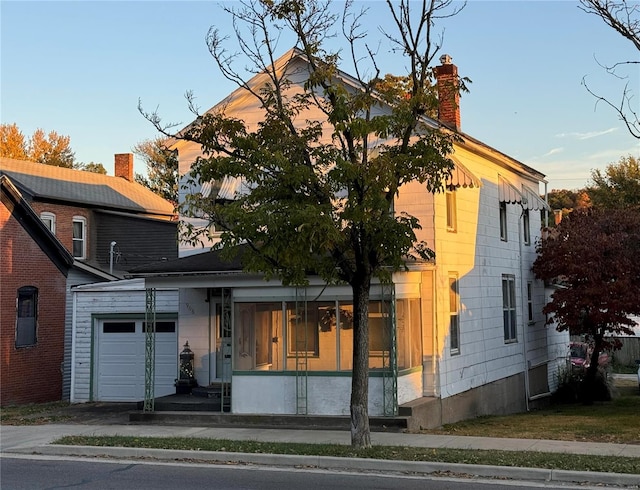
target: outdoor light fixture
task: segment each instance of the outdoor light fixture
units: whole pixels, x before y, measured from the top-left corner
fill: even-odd
[[[179,378],[175,380],[176,394],[190,394],[192,389],[197,386],[197,382],[194,376],[194,353],[190,348],[187,340],[182,351],[179,356],[180,363],[179,370]]]

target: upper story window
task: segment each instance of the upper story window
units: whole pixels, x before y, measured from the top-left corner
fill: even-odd
[[[37,340],[36,333],[37,333],[38,289],[33,286],[25,286],[18,289],[17,294],[16,329],[15,344],[16,347],[23,347],[35,345]]]
[[[507,241],[507,211],[506,202],[500,202],[499,214],[500,228],[500,237],[502,241]]]
[[[447,231],[451,232],[455,232],[457,230],[456,201],[456,195],[454,191],[448,190],[445,192],[446,202],[446,219]]]
[[[41,220],[50,231],[54,234],[55,234],[56,230],[56,215],[50,212],[43,212],[39,215]]]
[[[515,280],[515,276],[511,275],[503,275],[502,278],[503,314],[504,336],[505,343],[517,341],[516,330],[516,303]]]
[[[459,295],[458,276],[454,273],[450,273],[449,278],[449,306],[450,328],[450,350],[451,354],[460,354],[460,342],[459,309]]]
[[[86,259],[86,245],[87,225],[86,218],[78,216],[73,217],[73,244],[72,251],[74,258],[81,259]]]
[[[526,245],[530,245],[531,241],[530,224],[530,216],[529,209],[525,209],[523,213],[523,232],[524,244]]]

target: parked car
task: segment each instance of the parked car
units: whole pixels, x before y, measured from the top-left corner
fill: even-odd
[[[569,359],[572,371],[580,373],[584,372],[589,367],[593,350],[588,343],[582,342],[571,342],[569,346]],[[598,366],[605,369],[609,366],[609,355],[605,352],[601,352],[598,359]]]

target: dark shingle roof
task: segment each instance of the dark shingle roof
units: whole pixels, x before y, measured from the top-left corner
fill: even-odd
[[[178,274],[182,273],[189,274],[199,274],[242,271],[242,260],[245,249],[245,247],[239,245],[238,250],[233,259],[229,261],[222,258],[220,250],[213,250],[192,255],[168,261],[156,262],[131,269],[128,275],[133,277],[147,275]]]
[[[119,210],[141,214],[154,215],[159,218],[170,219],[174,214],[174,209],[172,204],[136,182],[131,182],[123,178],[25,161],[4,158],[0,158],[0,175],[7,174],[19,189],[33,198],[71,203],[85,207]]]

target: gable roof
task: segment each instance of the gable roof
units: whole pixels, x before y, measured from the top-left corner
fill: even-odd
[[[11,214],[30,236],[58,269],[67,277],[69,269],[74,263],[74,259],[72,255],[50,231],[44,224],[39,217],[27,202],[8,176],[4,175],[0,175],[0,200],[10,212]]]
[[[53,201],[78,205],[84,207],[117,210],[137,214],[150,215],[159,219],[169,220],[174,218],[174,209],[173,205],[137,182],[131,182],[123,178],[43,164],[0,157],[0,175],[8,175],[16,187],[24,194],[34,199]]]
[[[544,180],[545,175],[539,171],[459,130],[455,133],[462,138],[454,143],[454,147],[458,145],[489,160],[502,167],[540,181]],[[279,75],[286,73],[296,62],[308,65],[308,59],[301,49],[295,47],[290,49],[273,62],[271,69],[275,70]],[[446,184],[453,187],[476,187],[479,181],[466,169],[460,165],[459,159],[453,159],[456,166],[454,173]],[[226,107],[231,103],[251,97],[245,87],[238,87],[221,101],[206,111],[209,114]],[[358,79],[339,69],[333,74],[338,81],[353,90],[360,90]],[[266,70],[262,70],[247,81],[246,86],[254,88],[259,87],[269,81]],[[178,138],[170,139],[169,144],[175,149],[191,143],[179,138],[192,127],[195,121],[185,126],[178,134]],[[431,128],[441,128],[448,131],[453,131],[449,126],[442,122],[427,116],[421,116],[422,123]],[[294,68],[289,75],[294,75],[299,72]]]

